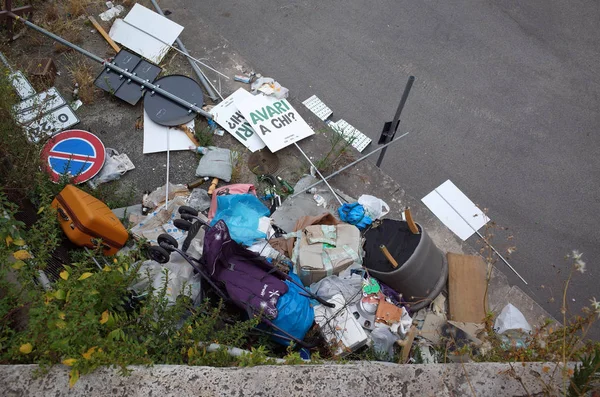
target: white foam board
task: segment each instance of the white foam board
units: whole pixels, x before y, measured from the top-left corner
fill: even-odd
[[[490,220],[464,193],[449,180],[447,180],[423,198],[422,202],[451,230],[464,241],[466,240]]]
[[[139,4],[135,4],[124,20],[116,19],[110,30],[109,35],[113,40],[141,55],[145,58],[158,64],[163,58],[169,50],[169,46],[160,42],[162,41],[172,45],[176,39],[183,30],[183,26],[178,24]],[[151,36],[158,37],[160,41]]]
[[[144,154],[161,152],[167,151],[167,133],[168,135],[168,147],[170,151],[174,151],[189,150],[189,146],[195,146],[194,144],[184,132],[178,129],[159,125],[151,120],[144,110],[144,131],[143,152]],[[194,119],[186,125],[193,130],[194,128]]]

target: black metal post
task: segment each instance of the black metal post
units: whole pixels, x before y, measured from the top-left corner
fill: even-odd
[[[390,130],[388,135],[383,142],[380,141],[379,143],[387,143],[393,140],[400,121],[400,116],[406,102],[411,89],[414,82],[415,78],[414,76],[410,76],[407,82],[400,102],[390,127]],[[386,146],[381,152],[376,164],[377,167],[380,167],[386,152],[387,148]]]

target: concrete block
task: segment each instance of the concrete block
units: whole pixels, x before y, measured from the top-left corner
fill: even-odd
[[[405,365],[386,363],[365,362],[358,364],[336,365],[259,366],[250,368],[224,368],[159,365],[152,367],[133,366],[131,376],[120,376],[116,369],[101,368],[90,374],[82,376],[72,389],[68,386],[68,375],[70,368],[60,365],[53,366],[46,375],[35,374],[40,369],[35,365],[0,366],[0,387],[3,391],[3,396],[83,396],[88,397],[103,396],[195,396],[216,397],[275,396],[298,397],[317,396],[322,397],[359,396],[363,397],[452,396],[485,396],[514,396],[535,395],[542,392],[546,384],[555,389],[560,385],[560,369],[556,369],[556,376],[552,379],[555,363],[513,363],[514,375],[509,364],[487,363]],[[515,377],[520,377],[527,392]]]

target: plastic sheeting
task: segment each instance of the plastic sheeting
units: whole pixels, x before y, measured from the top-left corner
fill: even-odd
[[[207,148],[208,152],[202,156],[196,171],[196,177],[205,177],[218,178],[228,183],[231,179],[233,166],[232,161],[232,152],[228,149],[211,146]]]
[[[394,334],[388,327],[377,327],[371,332],[370,336],[373,342],[373,349],[377,358],[384,361],[392,361],[394,356],[394,345],[399,338],[398,335]]]
[[[363,277],[357,274],[353,274],[346,278],[339,277],[336,275],[329,276],[315,283],[310,286],[311,291],[320,297],[326,300],[333,298],[336,294],[341,294],[346,302],[351,303],[357,302],[362,296]]]
[[[303,340],[306,334],[313,324],[314,318],[314,312],[309,299],[301,288],[287,280],[288,292],[280,297],[277,304],[278,314],[276,319],[272,320],[273,324],[279,327],[299,340]],[[274,337],[275,342],[285,345],[289,345],[288,341]],[[303,284],[296,274],[290,272],[290,276],[298,283]]]
[[[358,200],[358,203],[364,207],[366,215],[373,219],[373,220],[382,218],[384,216],[389,213],[390,209],[389,205],[382,200],[374,196],[368,195],[361,195]]]
[[[264,239],[267,235],[263,232],[259,231],[259,218],[270,215],[270,210],[255,196],[251,194],[238,194],[217,197],[217,211],[211,223],[211,226],[216,224],[218,220],[223,220],[226,224],[233,240],[243,245],[250,246],[258,239]]]

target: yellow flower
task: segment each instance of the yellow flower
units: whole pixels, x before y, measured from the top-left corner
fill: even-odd
[[[13,269],[18,270],[25,266],[25,262],[21,261],[23,260],[18,260],[11,266]]]
[[[62,361],[62,365],[63,364],[67,366],[72,366],[75,362],[76,364],[77,360],[72,358],[70,358]]]
[[[92,355],[97,349],[97,347],[95,346],[87,350],[87,352],[82,354],[82,355],[86,360],[90,360]]]
[[[78,281],[87,279],[88,278],[92,276],[93,274],[94,273],[87,272],[85,273],[83,273],[78,279]]]
[[[31,343],[27,343],[20,346],[19,350],[22,354],[26,354],[26,355],[31,353],[33,349],[33,347]]]
[[[69,387],[71,388],[75,385],[79,378],[79,371],[74,369],[70,371],[69,378]]]
[[[104,324],[108,321],[109,317],[109,313],[108,310],[107,310],[102,313],[101,318],[99,322],[102,324]]]
[[[13,257],[18,260],[23,260],[32,258],[31,254],[28,251],[24,250],[19,250],[13,253]]]

